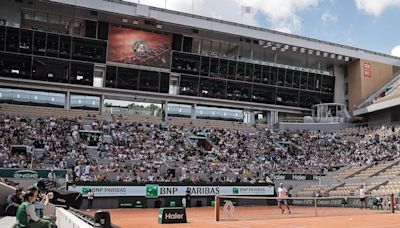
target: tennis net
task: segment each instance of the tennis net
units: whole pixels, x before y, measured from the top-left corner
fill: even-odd
[[[395,210],[399,210],[400,202],[397,196],[393,194],[385,195],[370,195],[366,197],[366,203],[361,210],[361,199],[357,196],[317,197],[288,197],[283,199],[275,197],[243,196],[215,196],[215,217],[216,221],[231,220],[237,220],[242,221],[287,218],[294,218],[334,216],[361,215],[388,213],[394,213]],[[278,202],[281,204],[279,209]],[[287,207],[285,204],[287,201]]]

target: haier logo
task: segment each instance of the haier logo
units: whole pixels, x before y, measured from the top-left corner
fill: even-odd
[[[172,213],[166,213],[165,215],[165,219],[175,220],[179,219],[183,219],[184,218],[184,214]]]

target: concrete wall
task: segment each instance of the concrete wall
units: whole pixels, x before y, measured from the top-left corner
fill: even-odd
[[[345,129],[352,126],[350,124],[342,123],[294,123],[280,122],[279,125],[279,129],[282,130],[289,130],[293,131],[300,130],[308,130],[315,131],[319,130],[326,131],[336,131]]]
[[[354,107],[358,105],[363,101],[370,95],[379,89],[389,81],[393,78],[393,69],[392,65],[383,64],[378,62],[362,60],[352,62],[348,67],[349,103],[349,113],[352,114]],[[364,77],[364,63],[368,63],[371,65],[371,69],[372,73],[371,77]]]
[[[346,69],[340,66],[335,65],[337,66],[334,67],[335,81],[335,85],[334,102],[336,103],[345,104],[345,82],[344,78],[345,72]]]

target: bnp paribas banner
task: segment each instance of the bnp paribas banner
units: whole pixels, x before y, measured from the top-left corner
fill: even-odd
[[[191,196],[204,196],[227,195],[274,195],[274,186],[161,186],[153,184],[150,184],[145,186],[80,186],[72,185],[68,187],[68,190],[73,191],[79,192],[86,196],[90,188],[96,197],[128,196],[140,196],[150,198],[156,198],[166,196],[185,196],[187,188],[190,188]]]
[[[35,170],[29,169],[20,169],[4,168],[0,168],[0,177],[5,178],[13,178],[30,179],[43,178],[47,178],[50,171],[51,170],[39,169],[33,169]],[[56,177],[61,178],[65,178],[67,171],[65,170],[54,170]]]

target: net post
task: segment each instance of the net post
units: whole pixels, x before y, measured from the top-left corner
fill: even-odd
[[[315,213],[316,218],[317,216],[317,197],[314,197],[314,203]]]
[[[390,205],[391,213],[394,213],[395,211],[395,206],[394,197],[394,193],[391,193],[390,196]]]
[[[221,196],[217,195],[215,197],[215,217],[216,221],[219,221],[220,219],[220,197]]]

